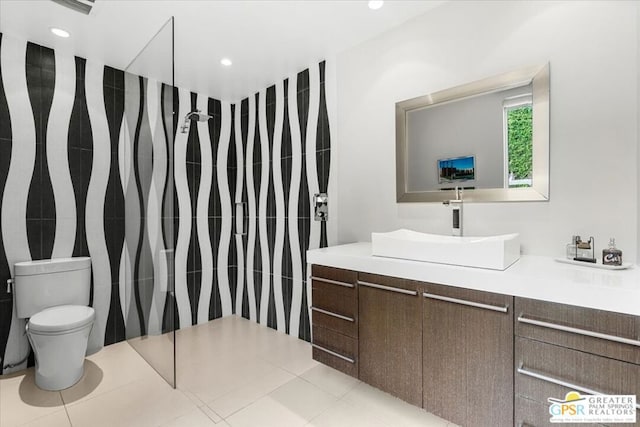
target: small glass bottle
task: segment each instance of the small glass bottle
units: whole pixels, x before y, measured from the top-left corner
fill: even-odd
[[[617,266],[622,265],[622,251],[616,248],[615,242],[615,238],[610,238],[608,248],[603,249],[603,265],[612,265]]]
[[[577,244],[577,243],[580,239],[580,236],[573,235],[570,243],[566,245],[566,258],[572,260],[577,256],[576,248]]]

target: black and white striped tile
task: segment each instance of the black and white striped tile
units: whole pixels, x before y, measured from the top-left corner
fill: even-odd
[[[239,311],[242,306],[237,302],[236,312],[250,319],[306,340],[310,339],[309,305],[307,296],[310,292],[306,277],[306,250],[328,245],[327,224],[313,221],[311,205],[314,192],[333,192],[329,175],[330,165],[330,136],[329,117],[326,100],[325,65],[324,61],[246,99],[248,128],[244,161],[246,174],[248,225],[246,240],[246,283],[248,311]]]
[[[11,153],[3,193],[1,215],[2,240],[10,277],[13,276],[13,265],[18,262],[32,259],[27,230],[27,203],[36,157],[36,131],[33,112],[29,97],[26,75],[26,42],[3,35],[0,50],[0,62],[5,98],[9,115],[9,139],[11,146]],[[25,323],[24,319],[18,319],[14,307],[3,359],[3,372],[11,372],[26,367],[29,353],[29,344],[24,333]]]
[[[214,99],[0,34],[0,199],[3,207],[0,219],[0,284],[11,277],[14,262],[52,257],[91,256],[93,265],[91,303],[98,315],[90,340],[91,352],[127,337],[164,333],[172,327],[170,320],[174,315],[179,328],[235,313],[306,340],[310,339],[305,250],[327,245],[327,225],[312,221],[311,198],[315,191],[333,191],[330,175],[330,128],[324,63],[317,64],[235,104]],[[30,349],[24,333],[24,320],[16,318],[11,294],[0,286],[0,354],[3,374],[26,367]],[[179,120],[196,107],[214,117],[207,122],[192,122],[188,134],[180,133],[172,111]],[[169,291],[175,276],[175,313],[171,313]]]

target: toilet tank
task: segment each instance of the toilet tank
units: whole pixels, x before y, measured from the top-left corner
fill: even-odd
[[[46,308],[62,305],[79,305],[88,306],[90,298],[91,272],[91,259],[87,257],[78,257],[22,262],[14,264],[14,287],[17,318],[28,318]]]

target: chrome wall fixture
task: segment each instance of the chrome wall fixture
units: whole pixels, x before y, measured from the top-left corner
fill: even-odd
[[[314,217],[315,221],[328,221],[328,195],[325,193],[315,193],[314,196]]]
[[[212,116],[201,112],[201,110],[196,110],[188,113],[185,117],[183,125],[181,127],[181,133],[188,133],[190,125],[190,121],[193,120],[200,122],[205,122],[212,118]]]

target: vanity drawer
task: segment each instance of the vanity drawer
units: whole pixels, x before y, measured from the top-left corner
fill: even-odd
[[[312,300],[311,298],[312,307],[335,315],[353,319],[357,318],[357,292],[355,286],[350,288],[323,281],[323,279],[314,279],[312,281]]]
[[[515,406],[515,427],[547,427],[558,426],[558,423],[550,423],[549,404],[531,400],[520,397],[516,397],[514,402]],[[580,427],[606,427],[601,424],[580,423]]]
[[[325,310],[314,305],[312,308],[312,323],[314,326],[318,326],[335,331],[341,334],[356,338],[358,337],[358,328],[356,318],[335,313],[331,311]]]
[[[357,291],[356,287],[357,277],[357,273],[351,271],[322,266],[312,265],[312,296],[311,300],[314,313],[323,313],[327,316],[332,316],[336,319],[332,322],[325,318],[322,325],[333,328],[338,327],[340,331],[352,329],[347,325],[341,325],[341,322],[336,322],[335,320],[340,320],[349,322],[350,319],[356,320],[357,316]],[[313,316],[316,317],[322,321],[322,316]]]
[[[312,267],[312,278],[316,278],[327,279],[331,281],[336,281],[341,283],[354,285],[356,282],[358,273],[354,271],[343,269],[318,265],[313,264]]]
[[[611,359],[529,339],[517,337],[515,345],[516,362],[515,381],[515,396],[546,403],[549,397],[562,398],[570,391],[576,391],[586,394],[592,394],[590,391],[606,394],[625,394],[640,395],[640,366],[625,362]]]
[[[314,324],[312,329],[313,333],[313,338],[312,347],[313,359],[324,364],[332,367],[353,377],[358,377],[358,340]]]
[[[640,317],[612,312],[522,298],[515,298],[516,335],[554,344],[631,363],[640,364]]]

